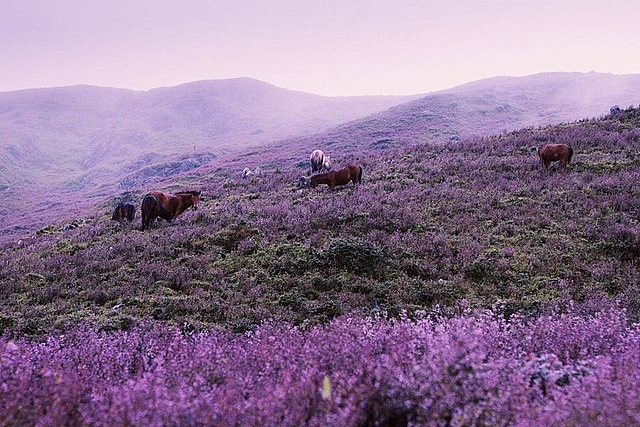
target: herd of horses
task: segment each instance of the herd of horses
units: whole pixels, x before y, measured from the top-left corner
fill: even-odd
[[[145,194],[141,204],[142,222],[141,230],[143,231],[149,228],[158,217],[169,222],[190,208],[197,209],[201,198],[201,191],[185,191],[172,194],[156,191]],[[322,150],[314,150],[310,156],[311,172],[311,179],[304,178],[303,187],[314,188],[321,184],[326,184],[331,191],[337,186],[348,185],[351,181],[354,185],[362,183],[363,166],[350,163],[338,170],[331,170],[330,158],[324,154]],[[573,149],[566,144],[547,144],[537,150],[541,164],[549,171],[551,162],[559,162],[561,170],[566,171],[573,155]],[[119,222],[125,220],[134,221],[136,209],[132,203],[120,203],[113,212],[112,219]],[[243,176],[247,177],[246,167]]]
[[[179,192],[172,194],[156,191],[145,194],[141,204],[142,222],[141,230],[143,231],[149,228],[157,218],[161,218],[170,223],[176,217],[190,208],[197,209],[201,198],[201,191],[191,191]],[[130,203],[120,203],[115,209],[111,219],[119,222],[126,220],[133,221],[135,218],[135,206]]]

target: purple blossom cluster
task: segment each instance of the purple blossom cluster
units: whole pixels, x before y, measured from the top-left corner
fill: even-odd
[[[325,325],[306,328],[268,321],[250,333],[234,334],[213,331],[188,334],[149,323],[127,332],[104,333],[86,326],[40,341],[0,339],[0,425],[133,426],[179,425],[186,426],[403,425],[445,426],[636,425],[640,424],[640,329],[629,324],[624,311],[606,305],[589,312],[576,307],[538,318],[513,316],[507,321],[499,308],[451,317],[421,314],[415,318],[359,317],[342,316]]]

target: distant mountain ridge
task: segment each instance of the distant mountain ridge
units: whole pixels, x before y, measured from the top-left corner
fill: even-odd
[[[88,204],[129,190],[149,188],[155,182],[198,167],[226,153],[235,152],[295,135],[320,132],[347,121],[359,118],[418,97],[412,96],[326,97],[284,89],[249,78],[210,80],[144,91],[86,86],[34,89],[0,93],[0,192],[7,201],[0,206],[0,229],[6,236],[11,231],[32,231],[57,217],[58,199],[70,201],[68,214],[75,214]]]
[[[282,168],[305,163],[308,149],[325,147],[340,161],[340,156],[434,141],[457,141],[475,135],[492,135],[503,131],[601,116],[616,104],[623,108],[640,103],[640,75],[617,75],[593,73],[544,73],[525,77],[497,77],[474,82],[431,94],[414,96],[326,97],[288,90],[248,78],[202,81],[141,92],[131,90],[82,86],[26,90],[0,93],[0,192],[6,199],[0,207],[0,232],[5,236],[21,235],[32,232],[64,215],[79,215],[94,203],[117,197],[125,191],[141,192],[200,167],[235,167],[225,162],[243,153],[269,146],[281,153]]]
[[[329,141],[337,144],[331,147],[349,152],[356,144],[357,150],[386,148],[440,140],[456,141],[474,136],[486,136],[528,127],[571,122],[606,115],[614,105],[624,108],[640,104],[640,75],[620,75],[593,73],[540,73],[524,77],[496,77],[469,83],[423,97],[339,126],[323,134],[299,138],[309,145],[320,145]]]
[[[167,159],[195,152],[219,154],[232,148],[240,148],[299,134],[319,132],[349,120],[362,117],[408,100],[413,97],[368,97],[330,98],[282,89],[256,80],[242,79],[201,81],[168,88],[159,88],[145,92],[84,86],[30,90],[0,93],[0,125],[3,130],[0,163],[12,182],[21,175],[27,181],[39,179],[32,169],[55,168],[58,162],[65,164],[60,170],[67,180],[77,175],[85,176],[87,169],[106,168],[108,173],[125,171],[149,158],[149,153],[156,153],[154,160]],[[20,165],[17,171],[11,165]]]

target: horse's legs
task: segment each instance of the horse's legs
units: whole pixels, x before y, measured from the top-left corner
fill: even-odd
[[[152,222],[153,221],[151,212],[148,211],[148,206],[147,209],[143,209],[142,214],[142,224],[141,231],[145,231],[144,230],[149,228]]]
[[[141,231],[143,231],[148,228],[149,224],[150,226],[149,213],[143,210],[142,215],[142,224]]]

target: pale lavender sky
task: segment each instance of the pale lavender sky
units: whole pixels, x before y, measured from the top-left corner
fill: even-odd
[[[428,93],[483,78],[501,75],[520,76],[547,71],[593,71],[620,74],[640,74],[640,0],[366,0],[240,0],[218,1],[190,0],[3,0],[0,10],[0,91],[85,84],[143,90],[163,86],[172,86],[196,80],[251,77],[285,88],[326,95],[407,94]]]

